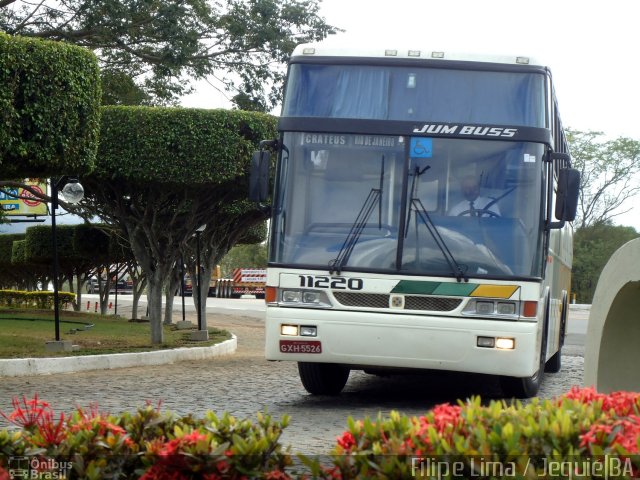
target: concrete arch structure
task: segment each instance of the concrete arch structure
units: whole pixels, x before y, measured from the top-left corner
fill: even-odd
[[[608,392],[621,390],[640,391],[640,237],[627,243],[618,249],[606,264],[598,281],[592,304],[587,331],[585,355],[585,363],[584,386],[594,386],[600,392]]]

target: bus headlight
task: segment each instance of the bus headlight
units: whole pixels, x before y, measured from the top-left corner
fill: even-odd
[[[283,324],[282,326],[281,324],[281,335],[288,336],[298,336],[299,332],[299,327],[296,325],[287,325]]]
[[[497,340],[495,345],[497,349],[509,350],[513,350],[515,347],[515,339],[511,338],[503,338],[499,337],[495,339]]]
[[[283,290],[282,293],[282,302],[289,303],[299,303],[301,300],[301,291],[297,290]]]
[[[520,312],[520,302],[494,299],[486,299],[471,299],[463,309],[462,314],[466,316],[472,316],[493,317],[497,319],[514,320],[518,320]]]
[[[516,307],[515,302],[498,302],[497,305],[497,313],[500,315],[514,315],[516,312]]]
[[[322,291],[314,290],[288,289],[282,289],[279,296],[280,300],[279,304],[283,306],[296,306],[307,307],[326,308],[333,307],[328,297],[326,292]]]
[[[476,313],[480,314],[481,315],[490,315],[494,313],[494,302],[490,301],[476,301]]]

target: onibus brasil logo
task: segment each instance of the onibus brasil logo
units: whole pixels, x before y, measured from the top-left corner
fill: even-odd
[[[21,456],[9,458],[8,463],[9,477],[12,479],[29,479],[52,480],[64,480],[68,478],[72,468],[72,462],[64,461],[60,461],[52,458]]]

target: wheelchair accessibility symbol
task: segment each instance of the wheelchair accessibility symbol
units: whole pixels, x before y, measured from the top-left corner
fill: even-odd
[[[432,158],[432,138],[416,137],[412,137],[410,144],[410,157],[415,158]]]

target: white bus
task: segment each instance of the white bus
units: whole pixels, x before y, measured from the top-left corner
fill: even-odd
[[[536,395],[544,371],[559,371],[567,315],[572,251],[571,221],[575,216],[579,176],[570,163],[549,69],[528,57],[458,55],[439,51],[398,49],[355,51],[334,49],[320,45],[303,45],[295,49],[290,61],[278,139],[263,142],[263,149],[254,156],[251,199],[265,201],[269,149],[278,153],[273,195],[266,297],[266,359],[277,361],[296,361],[304,389],[313,394],[339,394],[353,369],[379,374],[420,368],[499,375],[505,396],[528,397]]]

